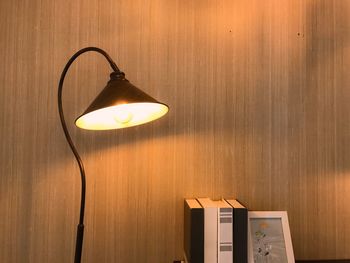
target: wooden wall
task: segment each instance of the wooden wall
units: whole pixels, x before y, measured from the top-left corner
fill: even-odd
[[[105,84],[110,73],[107,64],[99,54],[89,54],[81,57],[69,71],[64,89],[64,107],[70,130],[85,163],[87,174],[86,228],[84,245],[83,262],[97,262],[158,263],[169,262],[182,256],[183,199],[187,197],[236,197],[253,210],[287,210],[296,258],[350,258],[350,0],[151,0],[147,1],[135,0],[0,0],[0,263],[21,262],[72,262],[80,194],[80,182],[78,168],[64,138],[59,121],[56,102],[57,84],[64,65],[74,52],[85,46],[97,46],[106,50],[126,73],[129,80],[158,99],[170,105],[171,111],[166,117],[150,124],[118,131],[92,132],[77,129],[72,123]]]

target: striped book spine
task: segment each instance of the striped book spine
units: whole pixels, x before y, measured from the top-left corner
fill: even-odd
[[[233,252],[232,233],[233,233],[232,228],[233,227],[232,222],[233,219],[232,208],[228,207],[225,207],[225,205],[218,207],[218,263],[232,263],[233,261],[233,255],[232,250]]]

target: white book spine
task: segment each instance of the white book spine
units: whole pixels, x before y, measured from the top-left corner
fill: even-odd
[[[197,199],[204,209],[204,263],[218,263],[218,207],[213,201],[208,198],[197,198]]]
[[[218,253],[217,246],[218,241],[217,238],[217,208],[215,207],[207,207],[205,208],[204,209],[204,242],[204,263],[216,263],[217,261],[217,257]]]
[[[232,236],[233,230],[233,217],[232,208],[226,208],[220,207],[222,208],[217,208],[218,210],[217,220],[218,228],[218,263],[232,263],[233,261],[233,240]]]

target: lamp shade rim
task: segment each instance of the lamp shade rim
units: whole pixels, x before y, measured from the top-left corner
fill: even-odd
[[[158,102],[137,102],[127,103],[127,102],[116,105],[109,106],[91,111],[89,112],[85,112],[81,115],[75,120],[75,125],[81,129],[90,130],[108,130],[124,128],[131,127],[147,123],[155,120],[165,115],[169,110],[169,106],[163,103],[156,101]]]

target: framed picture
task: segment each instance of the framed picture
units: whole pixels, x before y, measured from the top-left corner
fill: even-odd
[[[285,211],[252,211],[248,213],[248,263],[295,263],[289,226],[287,212]]]

